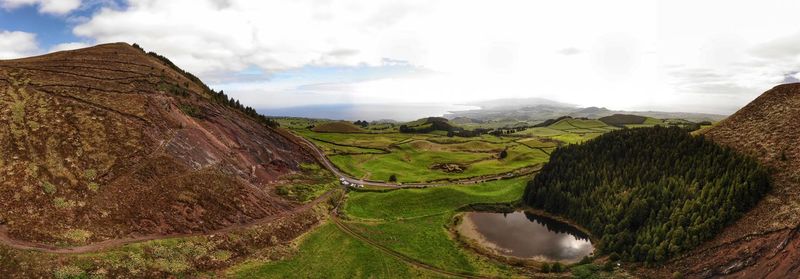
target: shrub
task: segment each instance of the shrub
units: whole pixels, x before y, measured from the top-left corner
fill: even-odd
[[[540,269],[541,271],[541,272],[545,273],[549,273],[551,270],[550,265],[547,263],[543,263]]]
[[[560,273],[564,271],[564,269],[563,265],[559,262],[556,262],[552,264],[551,268],[551,272],[556,273]]]
[[[92,169],[88,169],[84,171],[84,178],[88,180],[93,180],[96,178],[97,174],[96,170]]]
[[[607,272],[612,272],[614,269],[615,263],[611,261],[607,261],[603,266],[603,270]]]
[[[54,273],[54,277],[58,279],[63,279],[82,278],[86,277],[86,273],[80,268],[76,266],[69,265],[65,266],[57,267]]]
[[[71,200],[68,200],[62,197],[58,197],[53,200],[55,208],[56,207],[62,209],[74,207],[76,205],[75,201]]]
[[[396,182],[397,180],[397,176],[395,174],[391,174],[393,175],[390,175],[389,180],[389,182]]]
[[[199,109],[193,106],[184,104],[179,105],[179,109],[187,115],[188,115],[192,117],[199,118],[201,117],[201,113]]]

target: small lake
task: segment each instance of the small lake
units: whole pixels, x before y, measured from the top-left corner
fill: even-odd
[[[487,248],[491,249],[502,255],[545,261],[558,261],[568,263],[580,261],[584,256],[590,256],[594,250],[593,246],[588,236],[580,230],[562,222],[549,218],[522,211],[510,213],[478,212],[470,212],[465,214],[462,222],[458,228],[459,234],[476,241]]]

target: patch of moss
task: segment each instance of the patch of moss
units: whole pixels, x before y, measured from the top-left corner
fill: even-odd
[[[216,261],[219,261],[224,262],[228,260],[233,256],[232,252],[225,250],[218,250],[220,251],[216,251],[212,254],[212,258]]]
[[[62,197],[58,197],[53,200],[53,202],[55,207],[60,209],[64,209],[69,208],[76,206],[76,202],[75,201],[66,199]]]
[[[63,237],[70,240],[74,242],[85,243],[90,237],[91,239],[92,233],[88,231],[80,229],[71,229],[73,230],[69,230],[63,234]]]
[[[91,181],[95,179],[97,175],[97,173],[95,169],[88,169],[84,171],[84,178]]]
[[[12,115],[12,119],[14,123],[20,125],[24,124],[25,110],[25,103],[20,101],[11,104]]]
[[[42,188],[44,193],[52,195],[52,194],[56,193],[57,189],[55,185],[54,185],[49,182],[46,181],[41,183]]]

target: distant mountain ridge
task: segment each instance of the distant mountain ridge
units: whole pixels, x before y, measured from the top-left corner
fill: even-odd
[[[662,119],[683,119],[695,122],[708,121],[715,122],[724,119],[725,115],[710,114],[702,113],[680,112],[638,111],[631,111],[611,110],[604,107],[580,107],[576,105],[568,104],[540,98],[532,98],[528,99],[503,99],[469,104],[483,107],[479,110],[454,111],[443,116],[450,119],[457,118],[469,118],[479,121],[517,120],[534,122],[557,118],[563,116],[569,116],[579,118],[589,118],[596,119],[617,114],[631,114]]]

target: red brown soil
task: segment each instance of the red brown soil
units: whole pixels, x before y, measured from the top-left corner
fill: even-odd
[[[779,85],[768,91],[706,133],[708,138],[741,152],[752,156],[771,169],[773,188],[754,208],[712,240],[666,265],[661,271],[666,275],[675,270],[690,278],[728,277],[735,278],[797,278],[800,271],[800,195],[800,128],[800,84]]]
[[[0,188],[0,221],[12,239],[61,246],[73,246],[113,239],[159,234],[186,234],[211,231],[278,215],[301,205],[274,195],[274,188],[285,175],[297,172],[300,164],[314,162],[313,154],[294,141],[285,131],[266,127],[238,110],[214,101],[204,87],[157,59],[123,42],[23,59],[0,61]],[[193,107],[197,112],[191,117],[180,108]]]

